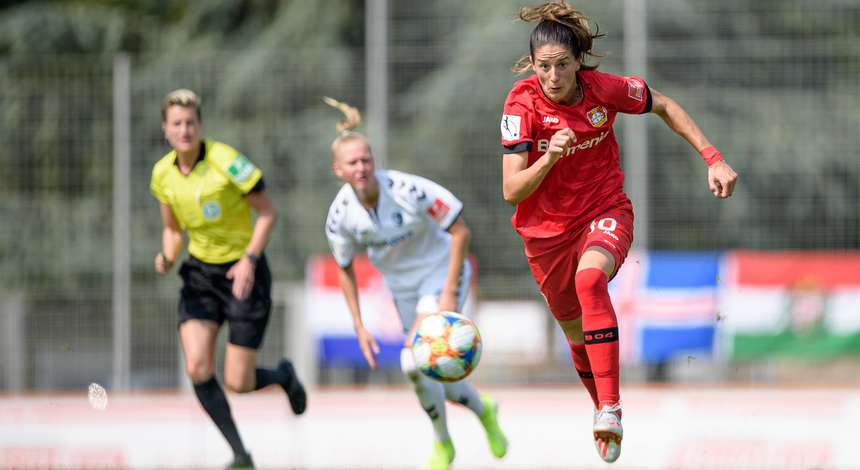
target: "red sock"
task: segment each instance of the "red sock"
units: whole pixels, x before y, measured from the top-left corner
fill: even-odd
[[[619,350],[617,320],[608,292],[608,279],[601,269],[590,268],[578,272],[575,277],[576,290],[582,309],[582,322],[585,341],[585,347],[597,390],[599,408],[605,405],[615,405],[620,401],[619,382]]]
[[[589,393],[593,402],[595,407],[598,407],[598,397],[593,374],[591,371],[591,366],[587,354],[585,344],[576,344],[568,342],[575,368],[583,384]]]

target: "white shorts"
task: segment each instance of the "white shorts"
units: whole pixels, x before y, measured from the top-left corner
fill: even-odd
[[[416,318],[418,312],[425,313],[434,313],[438,311],[438,301],[443,289],[447,272],[447,267],[434,271],[431,275],[424,279],[414,291],[407,291],[392,292],[395,304],[400,317],[404,333],[410,330]],[[457,311],[462,313],[471,283],[472,269],[469,262],[465,262],[461,274],[457,291]]]

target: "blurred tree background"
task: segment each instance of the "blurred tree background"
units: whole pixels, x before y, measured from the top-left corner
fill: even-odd
[[[150,166],[168,150],[161,137],[159,107],[166,91],[189,86],[202,96],[206,134],[237,147],[260,165],[283,216],[268,250],[278,279],[301,279],[308,255],[327,252],[322,229],[325,211],[338,186],[329,169],[329,146],[339,114],[321,104],[321,95],[331,95],[365,109],[364,2],[355,0],[285,1],[269,0],[151,1],[70,0],[66,1],[6,1],[0,7],[0,137],[2,141],[0,271],[4,285],[32,290],[99,290],[110,281],[112,162],[112,63],[116,53],[128,53],[132,62],[133,257],[135,285],[156,288],[150,260],[158,248],[159,218],[148,188]],[[853,154],[860,143],[860,5],[851,1],[773,0],[758,1],[653,0],[648,3],[648,83],[683,104],[740,174],[738,193],[728,202],[715,201],[705,189],[705,168],[694,152],[655,117],[620,117],[647,120],[650,140],[650,247],[659,249],[794,248],[856,248],[858,244],[858,161]],[[527,49],[529,26],[514,19],[520,2],[487,0],[390,1],[389,167],[422,174],[448,186],[466,202],[465,218],[476,232],[472,247],[480,263],[479,285],[486,296],[535,296],[519,241],[508,222],[512,209],[501,200],[498,123],[502,102],[515,77],[509,68]],[[577,3],[608,36],[597,43],[602,70],[622,74],[622,0]]]
[[[160,106],[166,92],[182,87],[194,89],[203,99],[204,134],[235,146],[260,166],[282,217],[266,250],[277,281],[302,283],[308,257],[328,252],[322,227],[326,211],[339,186],[330,171],[329,147],[340,115],[320,101],[327,94],[367,110],[364,0],[65,0],[0,1],[0,283],[0,311],[20,311],[24,388],[64,388],[111,380],[114,340],[112,295],[114,190],[128,190],[131,197],[131,363],[133,387],[176,387],[179,351],[174,337],[177,276],[156,277],[151,260],[160,247],[160,217],[148,187],[152,165],[169,150],[160,130]],[[716,201],[706,189],[706,168],[693,150],[654,116],[619,116],[647,121],[648,134],[648,217],[637,217],[637,227],[648,224],[649,248],[668,250],[781,249],[857,249],[860,235],[860,161],[854,156],[860,142],[860,5],[855,0],[723,0],[648,0],[646,78],[650,86],[673,97],[685,107],[740,174],[737,192],[729,201]],[[480,298],[539,299],[518,238],[508,222],[513,209],[502,202],[499,125],[502,104],[516,77],[509,69],[527,50],[531,26],[515,20],[519,0],[439,0],[432,2],[388,0],[388,167],[428,176],[454,191],[467,205],[463,216],[472,228]],[[114,189],[114,66],[120,53],[130,58],[131,187]],[[623,75],[624,0],[575,2],[607,36],[597,42],[601,70]],[[287,294],[279,292],[261,361],[276,361],[284,349]]]

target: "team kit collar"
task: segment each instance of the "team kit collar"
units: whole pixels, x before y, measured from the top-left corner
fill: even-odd
[[[196,160],[194,165],[192,168],[192,172],[196,168],[198,164],[204,161],[206,152],[206,143],[205,139],[201,139],[200,149],[197,160]],[[178,155],[174,149],[173,153],[174,155],[173,164],[177,169],[179,168]]]

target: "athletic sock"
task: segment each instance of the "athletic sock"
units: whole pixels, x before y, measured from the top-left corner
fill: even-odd
[[[445,391],[442,384],[423,376],[423,373],[414,384],[415,392],[423,409],[431,420],[437,440],[442,441],[450,439],[447,426],[447,421],[445,405]]]
[[[480,417],[484,411],[484,406],[476,389],[468,381],[463,380],[456,382],[443,384],[446,400],[463,405]]]
[[[587,390],[596,409],[599,405],[597,390],[594,377],[588,357],[585,344],[576,344],[568,341],[576,372],[579,376],[582,383]]]
[[[283,372],[277,369],[271,369],[257,368],[255,372],[256,381],[254,391],[259,390],[273,384],[278,384],[285,388],[288,379]]]
[[[247,454],[232,416],[230,407],[223,390],[217,381],[216,377],[213,375],[210,379],[194,386],[195,393],[202,406],[216,425],[223,435],[232,449],[235,456],[242,456]]]
[[[587,355],[597,390],[598,406],[618,404],[620,400],[619,383],[619,348],[617,319],[608,292],[608,279],[601,269],[590,268],[578,272],[575,277],[576,291],[582,308],[583,330]]]
[[[306,391],[297,376],[292,363],[285,358],[280,361],[278,368],[272,369],[257,368],[255,372],[256,381],[254,390],[258,390],[272,384],[278,384],[283,388],[287,395],[293,412],[297,415],[303,414],[307,405],[307,396]]]
[[[413,385],[420,404],[431,420],[437,441],[443,442],[450,439],[447,426],[445,403],[445,390],[442,383],[430,379],[417,369],[411,349],[404,347],[401,351],[401,368],[406,377]]]

